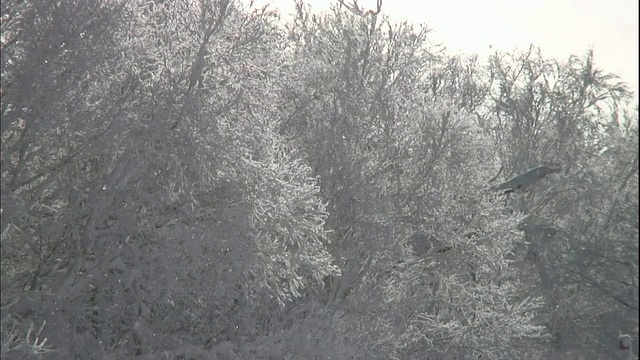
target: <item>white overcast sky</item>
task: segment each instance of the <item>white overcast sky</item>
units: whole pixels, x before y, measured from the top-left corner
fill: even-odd
[[[395,21],[407,20],[415,24],[424,24],[432,30],[433,41],[444,43],[449,52],[488,55],[496,50],[506,51],[518,48],[526,50],[531,43],[541,48],[543,57],[552,57],[564,60],[571,54],[583,55],[589,48],[593,48],[596,66],[619,75],[635,93],[636,103],[638,98],[638,0],[383,0],[383,11]],[[292,13],[294,0],[258,0],[259,5],[269,3],[284,15]],[[326,11],[335,0],[307,0],[314,11]],[[360,7],[370,9],[375,7],[375,0],[358,0]]]

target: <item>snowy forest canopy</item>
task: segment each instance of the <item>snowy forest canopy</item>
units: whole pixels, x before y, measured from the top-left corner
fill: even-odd
[[[545,59],[538,48],[494,54],[486,63],[473,56],[450,54],[431,42],[428,27],[389,21],[379,0],[377,10],[336,2],[329,13],[311,13],[307,5],[297,1],[295,19],[286,22],[273,10],[231,0],[31,0],[3,0],[1,7],[1,244],[2,248],[1,355],[9,359],[589,359],[619,357],[618,333],[629,333],[637,350],[638,322],[638,109],[629,90],[616,76],[596,67],[592,52],[564,59]]]

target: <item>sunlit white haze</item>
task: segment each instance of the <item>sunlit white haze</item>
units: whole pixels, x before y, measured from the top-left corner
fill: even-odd
[[[599,32],[584,30],[591,42],[566,54],[553,47],[574,34],[548,29],[558,42],[549,44],[542,36],[512,43],[506,35],[474,48],[462,44],[443,20],[388,0],[274,3],[225,0],[3,0],[1,6],[1,287],[0,356],[4,359],[104,359],[123,360],[249,359],[413,360],[424,359],[635,359],[638,348],[638,145],[637,71],[598,48]],[[450,13],[461,12],[457,27],[471,33],[492,33],[472,26],[499,3],[455,8],[435,0]],[[512,18],[499,33],[517,35],[524,25]],[[549,18],[555,23],[579,24],[560,11]],[[595,19],[596,5],[583,10]],[[574,3],[563,0],[558,6],[564,10]]]

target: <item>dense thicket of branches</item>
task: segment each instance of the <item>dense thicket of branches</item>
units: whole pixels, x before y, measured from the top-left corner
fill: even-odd
[[[617,79],[594,66],[592,53],[566,60],[545,59],[537,49],[492,56],[488,62],[448,53],[431,43],[428,28],[390,22],[383,13],[337,2],[330,13],[314,14],[300,1],[293,21],[285,22],[272,10],[230,0],[184,0],[20,1],[2,1],[1,179],[2,289],[1,351],[3,358],[100,359],[394,359],[610,358],[614,355],[619,331],[638,336],[638,112],[629,110],[631,94]],[[545,178],[529,190],[498,197],[487,191],[491,181],[503,180],[540,164],[560,165],[563,172]]]

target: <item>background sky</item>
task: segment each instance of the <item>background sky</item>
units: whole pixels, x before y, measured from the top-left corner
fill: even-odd
[[[618,74],[635,93],[635,102],[638,103],[638,41],[638,0],[383,0],[382,11],[396,21],[407,20],[415,24],[424,24],[432,30],[432,39],[445,45],[450,53],[474,53],[484,57],[496,51],[509,51],[516,48],[526,50],[531,43],[540,47],[544,57],[564,60],[572,54],[583,56],[589,48],[593,48],[596,67]],[[259,4],[270,4],[286,15],[294,12],[293,0],[260,0]],[[335,0],[307,0],[314,11],[326,11]],[[376,0],[358,0],[361,8],[374,9]]]

